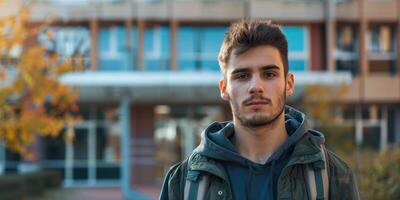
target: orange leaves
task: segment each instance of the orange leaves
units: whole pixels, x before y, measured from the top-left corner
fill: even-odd
[[[7,84],[0,84],[0,140],[4,140],[8,148],[17,152],[28,158],[33,158],[29,151],[29,147],[38,136],[47,136],[54,137],[58,135],[63,129],[67,128],[68,137],[67,141],[73,141],[73,131],[68,131],[79,119],[74,115],[78,110],[76,103],[78,96],[68,86],[62,85],[59,81],[60,75],[71,71],[77,63],[71,58],[63,61],[54,53],[46,52],[45,48],[41,46],[24,46],[24,42],[32,30],[26,28],[26,23],[29,17],[29,10],[23,7],[18,14],[4,19],[0,19],[0,80],[5,80],[11,70],[16,74]]]

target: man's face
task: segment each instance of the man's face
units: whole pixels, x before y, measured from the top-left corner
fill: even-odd
[[[225,79],[220,81],[220,87],[221,97],[225,100],[229,101],[235,118],[243,125],[249,127],[256,127],[271,124],[283,113],[286,97],[293,94],[294,79],[292,74],[288,74],[285,78],[283,63],[278,49],[269,45],[264,45],[252,48],[242,54],[236,56],[232,52],[226,71],[226,75]]]

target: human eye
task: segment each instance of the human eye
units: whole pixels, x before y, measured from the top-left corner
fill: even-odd
[[[268,79],[271,79],[276,77],[277,75],[278,74],[272,71],[265,71],[264,73],[264,77]]]
[[[243,73],[238,73],[234,75],[234,79],[237,80],[246,80],[251,76],[247,73],[241,72]]]

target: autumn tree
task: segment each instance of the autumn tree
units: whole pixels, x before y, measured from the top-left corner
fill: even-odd
[[[73,114],[79,110],[76,104],[78,96],[73,90],[59,81],[59,77],[64,74],[81,66],[79,57],[75,58],[69,58],[61,60],[55,52],[49,52],[42,46],[36,43],[32,44],[28,41],[36,41],[38,34],[50,23],[46,22],[37,26],[30,26],[29,19],[29,5],[20,3],[16,13],[0,18],[0,141],[4,142],[7,148],[31,159],[32,155],[28,150],[29,145],[39,136],[56,136],[66,127],[71,127],[77,119]],[[67,129],[67,136],[72,136],[72,128]],[[10,2],[0,1],[0,6]],[[17,3],[17,1],[12,1],[12,3]]]

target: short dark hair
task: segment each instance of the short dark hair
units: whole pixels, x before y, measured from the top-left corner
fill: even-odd
[[[284,66],[284,72],[286,77],[288,70],[288,42],[279,25],[273,23],[269,20],[242,20],[231,24],[228,32],[226,33],[219,53],[218,60],[221,70],[224,76],[226,75],[226,70],[228,62],[233,51],[234,50],[235,55],[239,55],[245,52],[251,48],[256,47],[262,45],[270,45],[278,49]]]

